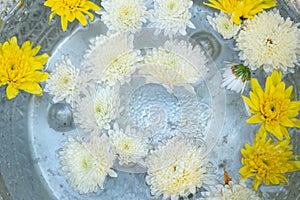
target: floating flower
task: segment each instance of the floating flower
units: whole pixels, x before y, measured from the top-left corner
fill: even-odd
[[[227,89],[232,90],[238,93],[243,93],[244,89],[249,81],[251,77],[251,73],[248,67],[247,67],[242,64],[236,64],[228,63],[226,68],[223,74],[222,73],[223,79],[222,87],[226,87]]]
[[[214,18],[208,15],[207,18],[207,19],[210,24],[217,32],[221,34],[221,36],[225,39],[230,39],[237,35],[238,31],[239,31],[241,26],[233,23],[233,22],[229,15],[223,14],[225,13],[220,12],[219,14],[215,14]]]
[[[256,200],[260,200],[263,198],[260,198],[258,193],[253,190],[254,189],[247,188],[245,182],[236,183],[235,181],[230,181],[229,183],[224,185],[220,184],[217,185],[208,189],[208,191],[202,192],[201,193],[205,200],[218,200],[216,199],[225,200],[240,200],[245,199]]]
[[[131,74],[135,72],[137,63],[143,59],[141,55],[139,50],[133,50],[133,35],[121,34],[115,34],[108,36],[101,35],[92,40],[91,41],[90,49],[86,53],[84,56],[85,60],[84,64],[85,68],[89,71],[89,76],[95,80],[100,82],[103,81],[107,83],[112,86],[118,83],[122,84],[130,81]]]
[[[49,23],[55,15],[59,15],[61,18],[62,31],[66,31],[68,24],[68,22],[72,22],[76,19],[84,26],[88,25],[87,24],[87,20],[84,14],[88,15],[89,19],[93,21],[94,19],[94,15],[89,12],[89,10],[97,11],[102,9],[97,5],[91,1],[87,0],[46,0],[43,5],[51,8],[51,13],[49,17]]]
[[[207,72],[206,64],[208,60],[207,59],[204,53],[198,45],[194,47],[189,43],[185,41],[176,41],[167,41],[164,46],[157,49],[155,48],[148,50],[146,55],[144,59],[144,64],[139,70],[139,74],[145,77],[148,82],[161,84],[167,88],[172,93],[174,86],[182,86],[194,94],[194,89],[190,84],[194,83],[200,80]]]
[[[257,190],[262,181],[267,185],[273,184],[274,185],[288,183],[288,180],[284,174],[292,171],[300,170],[300,161],[293,161],[297,156],[293,155],[292,148],[289,140],[285,140],[274,142],[272,138],[267,139],[267,132],[262,128],[256,136],[253,145],[245,144],[245,148],[241,149],[242,157],[241,161],[243,166],[239,171],[241,175],[241,179],[246,179],[250,177],[254,177],[254,189]]]
[[[80,142],[75,139],[70,137],[67,143],[64,147],[59,153],[59,158],[60,158],[62,167],[61,168],[68,181],[72,188],[76,190],[81,194],[96,192],[99,185],[102,190],[104,188],[103,184],[107,175],[113,177],[117,177],[117,174],[111,169],[115,158],[115,155],[110,151],[111,147],[107,136],[103,135],[100,137],[92,136],[90,142]]]
[[[205,2],[203,3],[208,6],[219,10],[223,12],[232,16],[232,18],[233,22],[237,24],[241,24],[241,19],[243,18],[247,19],[248,18],[253,18],[257,13],[261,12],[265,9],[271,8],[277,5],[276,0],[255,0],[257,1],[249,0],[209,0],[210,4]]]
[[[148,151],[147,138],[143,137],[143,135],[136,130],[132,128],[128,125],[125,130],[119,129],[119,127],[116,123],[113,130],[109,130],[108,132],[109,136],[111,142],[115,148],[115,153],[118,155],[120,162],[121,165],[126,164],[124,165],[131,163],[137,163],[142,164],[144,163],[142,159],[146,157],[148,153]]]
[[[195,29],[195,28],[194,24],[190,21],[192,15],[189,11],[193,4],[193,1],[187,0],[154,0],[154,9],[150,11],[151,15],[150,20],[150,27],[158,28],[157,29],[157,33],[158,33],[162,30],[164,30],[164,34],[167,35],[173,35],[179,32],[180,34],[185,35],[186,35],[186,28],[189,27]]]
[[[37,56],[40,46],[32,47],[33,44],[29,41],[27,41],[20,47],[17,42],[17,37],[14,36],[7,41],[0,45],[0,86],[7,85],[6,92],[6,98],[11,99],[15,98],[18,94],[20,89],[26,92],[40,96],[42,95],[42,89],[38,83],[44,81],[49,77],[49,73],[38,71],[43,70],[44,66],[48,59],[48,55],[44,54]]]
[[[174,137],[168,141],[164,144],[160,144],[157,148],[151,152],[147,159],[148,173],[146,177],[146,181],[150,186],[151,194],[157,196],[163,195],[163,199],[171,198],[172,199],[178,199],[179,196],[185,197],[196,192],[196,188],[201,188],[204,184],[208,184],[209,179],[211,179],[211,175],[207,175],[207,168],[208,160],[201,158],[200,148],[194,145],[189,141]]]
[[[266,72],[270,72],[273,70],[281,70],[286,71],[289,69],[293,70],[296,64],[300,64],[296,61],[300,58],[300,29],[298,28],[299,24],[294,24],[288,17],[285,21],[278,12],[273,10],[274,11],[264,12],[259,14],[252,19],[246,22],[236,40],[238,48],[241,50],[239,54],[240,59],[244,61],[244,64],[248,66],[253,70],[263,67]]]
[[[119,113],[119,109],[120,103],[118,93],[118,89],[109,87],[104,87],[92,85],[94,86],[89,86],[81,92],[83,94],[79,96],[74,102],[74,112],[73,112],[75,123],[78,125],[88,133],[91,132],[101,132],[102,129],[110,129],[110,122],[118,117]]]
[[[74,99],[79,93],[83,88],[84,81],[84,77],[82,73],[80,75],[80,70],[75,68],[68,56],[62,56],[62,60],[56,62],[55,64],[55,68],[51,74],[51,78],[46,81],[45,90],[45,91],[54,96],[53,101],[54,103],[65,100],[67,103],[72,104],[72,103]]]
[[[115,32],[135,32],[142,27],[142,24],[146,22],[146,7],[143,1],[141,0],[102,0],[101,4],[105,10],[106,11],[100,11],[99,14],[102,14],[102,18],[101,16],[102,21],[106,24],[110,31]]]
[[[257,80],[252,78],[250,82],[251,84],[252,90],[250,93],[250,98],[242,96],[244,100],[250,108],[249,112],[255,115],[251,117],[245,122],[250,123],[262,123],[262,127],[266,130],[271,133],[280,140],[282,140],[284,135],[286,138],[290,138],[287,127],[295,127],[300,128],[300,120],[296,118],[300,109],[300,101],[291,101],[293,86],[291,86],[286,89],[285,83],[281,81],[282,77],[282,73],[277,71],[273,71],[271,75],[267,78],[265,86],[265,91],[263,91]]]

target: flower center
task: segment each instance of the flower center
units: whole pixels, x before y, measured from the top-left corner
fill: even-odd
[[[10,71],[11,69],[12,71],[16,69],[15,65],[11,65],[10,67]]]
[[[133,14],[133,10],[132,7],[127,6],[123,6],[120,10],[119,17],[120,21],[127,21],[131,20],[132,14]]]
[[[18,66],[15,64],[13,63],[8,66],[8,69],[9,73],[8,71],[7,81],[11,84],[12,84],[16,83],[18,78],[21,78],[19,77],[23,75],[20,75],[23,73],[19,71],[21,70],[18,70]]]
[[[95,106],[94,108],[95,110],[95,115],[96,119],[101,120],[105,119],[107,116],[108,113],[109,115],[109,105],[106,104],[102,102],[98,102]]]
[[[281,112],[281,104],[283,104],[279,101],[267,101],[264,106],[263,109],[263,114],[266,120],[270,122],[271,121],[275,121],[279,120],[279,119]]]
[[[60,79],[60,84],[63,85],[67,85],[69,82],[70,81],[68,77],[65,76]]]
[[[87,156],[82,157],[81,162],[81,166],[82,168],[87,170],[88,169],[89,169],[92,164],[92,160],[91,157],[90,157],[86,155]]]
[[[176,4],[175,2],[171,1],[170,3],[169,1],[168,8],[171,10],[173,10]]]
[[[82,0],[65,0],[64,2],[65,6],[69,7],[69,9],[72,9],[70,10],[78,8],[81,1]]]
[[[271,47],[273,46],[273,40],[269,38],[267,38],[266,41],[266,46]]]
[[[97,106],[95,110],[97,113],[100,113],[102,109],[101,110],[101,106]]]

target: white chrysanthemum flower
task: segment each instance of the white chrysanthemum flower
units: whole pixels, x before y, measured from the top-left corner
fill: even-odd
[[[139,68],[139,74],[145,77],[148,82],[162,84],[167,88],[169,92],[173,91],[174,86],[182,86],[194,94],[194,89],[190,84],[194,83],[200,80],[207,72],[206,64],[208,60],[207,59],[204,53],[198,45],[194,47],[189,43],[185,41],[176,41],[167,41],[164,46],[157,49],[148,50],[146,55],[144,58],[144,65]]]
[[[151,152],[147,159],[147,163],[148,169],[146,178],[146,182],[150,185],[151,194],[157,196],[163,195],[163,199],[171,198],[172,200],[176,199],[180,196],[185,197],[196,192],[196,188],[201,188],[205,184],[210,184],[210,179],[213,177],[207,173],[207,167],[208,161],[202,158],[199,147],[193,145],[191,141],[182,138],[174,137],[168,141],[164,144],[159,145],[156,150],[151,151]]]
[[[67,143],[64,147],[59,153],[59,158],[60,158],[62,167],[61,168],[68,181],[72,188],[76,190],[81,194],[96,192],[99,185],[102,190],[103,188],[103,184],[107,175],[112,177],[116,177],[118,175],[110,168],[112,168],[115,156],[111,151],[111,147],[107,136],[104,135],[100,137],[95,136],[91,137],[91,141],[89,143],[85,142],[79,142],[73,138],[69,138]]]
[[[164,34],[167,35],[173,35],[179,32],[180,34],[185,35],[186,35],[186,28],[189,27],[195,29],[194,25],[190,20],[192,16],[191,12],[189,10],[192,6],[194,1],[188,0],[154,0],[154,9],[149,11],[150,15],[151,14],[149,27],[153,27],[158,29],[157,30],[158,34],[161,30],[164,30]]]
[[[101,19],[107,26],[110,32],[135,32],[141,28],[142,24],[146,22],[146,7],[143,1],[141,0],[102,0],[101,4],[105,10],[97,12],[102,15]]]
[[[103,129],[110,129],[110,122],[115,119],[119,116],[119,106],[120,108],[119,92],[117,88],[96,86],[89,86],[84,90],[82,91],[82,95],[78,97],[75,101],[73,114],[75,123],[80,127],[86,131],[86,133],[95,132],[99,132]]]
[[[84,56],[85,60],[83,65],[88,72],[89,77],[99,82],[103,81],[107,83],[112,86],[118,83],[122,84],[125,82],[129,82],[132,74],[135,72],[137,63],[143,59],[141,55],[139,50],[133,50],[133,35],[121,34],[115,34],[108,36],[101,35],[92,40],[91,41],[90,49],[86,51],[86,53]]]
[[[209,191],[201,192],[201,193],[205,200],[217,200],[215,199],[222,200],[260,200],[262,199],[257,192],[256,192],[252,189],[248,188],[244,182],[236,183],[230,180],[229,184],[227,184],[223,185],[219,184],[214,187],[209,187]]]
[[[143,158],[147,156],[148,152],[148,139],[143,137],[143,134],[140,134],[137,130],[132,128],[128,125],[125,130],[120,129],[118,125],[114,123],[114,129],[108,131],[109,137],[111,142],[115,148],[115,153],[118,155],[120,164],[122,165],[125,164],[125,165],[131,163],[138,163],[144,165],[144,163]]]
[[[50,77],[47,81],[46,79],[45,91],[52,95],[53,95],[53,101],[54,103],[65,100],[67,103],[72,104],[72,103],[74,99],[79,93],[81,89],[82,89],[85,82],[85,78],[83,73],[78,70],[71,62],[71,61],[68,56],[64,55],[63,55],[61,60],[56,62],[55,65],[55,69],[50,73]]]
[[[215,14],[214,18],[208,15],[207,18],[207,19],[210,24],[217,32],[221,34],[221,36],[225,39],[230,39],[237,35],[238,32],[241,26],[234,23],[229,15],[227,15],[222,12],[218,13],[220,14]]]
[[[274,70],[280,70],[285,71],[289,70],[293,71],[295,65],[299,64],[300,54],[300,29],[298,28],[299,24],[294,24],[288,17],[285,21],[281,16],[277,10],[271,10],[271,11],[259,13],[252,19],[246,20],[244,25],[237,38],[237,46],[240,51],[239,55],[240,59],[244,61],[244,65],[249,66],[253,70],[263,67],[266,72],[270,72]]]
[[[226,65],[227,65],[222,75],[223,77],[222,87],[225,87],[230,90],[234,91],[238,93],[242,93],[244,90],[248,82],[250,81],[251,75],[250,69],[242,64],[227,63]]]

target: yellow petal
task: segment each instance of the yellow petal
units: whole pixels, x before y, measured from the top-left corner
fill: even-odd
[[[246,120],[246,123],[254,124],[253,123],[255,124],[257,123],[261,123],[265,120],[263,120],[263,116],[259,113],[255,115],[250,117],[250,118]]]
[[[260,111],[260,99],[259,98],[255,93],[251,92],[250,93],[250,97],[252,102],[254,106],[251,108],[257,111]]]
[[[51,12],[49,16],[48,23],[50,24],[53,18],[56,14],[53,12]]]
[[[288,172],[290,172],[299,171],[300,169],[300,161],[289,161],[289,165],[290,163],[293,167],[293,169]]]
[[[251,175],[249,168],[245,166],[241,168],[240,168],[239,172],[242,176],[241,179],[243,180],[248,178],[254,175],[252,173]]]
[[[289,110],[300,110],[300,101],[292,101],[294,102],[290,102],[289,106]]]
[[[254,178],[254,181],[253,186],[255,191],[257,191],[259,186],[262,181],[263,180],[260,180],[256,178]]]
[[[293,86],[289,86],[285,91],[285,94],[287,98],[290,98],[292,96]]]
[[[282,126],[279,124],[275,124],[269,125],[268,123],[266,126],[266,130],[274,135],[277,139],[281,141],[282,139],[283,141],[283,136],[285,136],[288,141],[290,137],[288,131],[286,127]]]
[[[17,38],[18,37],[14,36],[10,38],[9,41],[10,44],[19,44],[17,42]]]
[[[76,15],[76,20],[77,18],[79,22],[84,26],[88,25],[87,24],[87,20],[85,16],[80,12],[78,12],[80,11],[76,12],[75,17]]]
[[[274,70],[271,75],[272,76],[270,76],[274,86],[276,87],[279,82],[280,84],[282,77],[282,73],[278,71]]]
[[[74,12],[70,12],[70,13],[67,18],[67,21],[72,22],[74,21],[76,16]]]
[[[84,4],[88,7],[89,7],[90,10],[99,11],[101,10],[101,7],[94,3],[90,1],[89,1]]]
[[[300,120],[296,118],[292,118],[291,121],[293,122],[294,126],[294,127],[299,128],[300,128]]]
[[[23,90],[29,93],[34,94],[39,96],[42,95],[42,90],[39,84],[38,84],[34,82],[24,82],[26,83],[22,83],[19,87],[19,89]]]
[[[87,11],[83,11],[84,13],[88,15],[89,18],[92,22],[94,19],[94,15],[91,13]]]
[[[251,82],[251,86],[253,90],[253,91],[259,98],[259,99],[263,98],[263,93],[264,93],[259,83],[256,79],[252,78],[251,77],[250,84]]]
[[[14,98],[18,95],[19,91],[18,89],[14,87],[10,84],[9,84],[6,89],[6,98],[9,99],[9,100]]]
[[[42,82],[49,78],[49,74],[47,72],[43,72],[35,71],[26,78],[27,79],[33,80],[35,82]]]
[[[282,125],[288,127],[294,127],[294,123],[289,119],[287,117],[283,117],[280,122],[281,124]]]
[[[61,16],[61,20],[62,30],[65,32],[67,30],[68,22],[66,17],[65,16]]]

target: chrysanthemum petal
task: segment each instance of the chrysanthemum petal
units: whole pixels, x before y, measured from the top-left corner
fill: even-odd
[[[101,7],[94,3],[90,1],[86,1],[85,5],[88,9],[89,7],[89,10],[97,11],[101,10]]]
[[[254,181],[253,187],[255,188],[253,189],[257,191],[260,184],[261,184],[262,180],[254,179],[253,183]]]
[[[300,120],[296,118],[292,118],[291,120],[293,123],[295,127],[300,128]]]
[[[257,114],[253,116],[252,116],[248,119],[245,121],[248,123],[255,123],[253,124],[258,123],[264,122],[263,121],[263,116],[261,114]]]
[[[286,117],[283,117],[280,123],[281,123],[281,125],[288,127],[292,127],[296,125],[291,121],[291,120]]]
[[[252,189],[247,187],[245,181],[241,181],[238,183],[234,180],[232,180],[225,184],[218,184],[214,186],[210,187],[203,192],[201,192],[201,195],[207,200],[231,200],[235,199],[244,200],[248,199],[255,200],[261,200],[259,193],[256,192]]]
[[[68,22],[66,16],[62,16],[61,19],[62,30],[65,31],[66,31],[68,24]]]
[[[294,167],[292,168],[294,169],[289,172],[299,171],[300,169],[300,161],[289,161],[289,165],[290,164]]]
[[[262,98],[263,94],[263,91],[258,81],[256,81],[258,80],[253,78],[250,80],[251,86],[252,88],[254,93],[260,98]]]
[[[34,80],[36,82],[42,82],[49,78],[49,74],[46,72],[34,71],[36,72],[32,73],[29,77],[28,75],[28,78]]]
[[[6,98],[9,99],[9,100],[14,98],[18,95],[19,91],[18,89],[9,84],[6,89]]]
[[[38,84],[34,82],[26,82],[22,83],[19,87],[20,89],[32,94],[38,95],[38,96],[42,95],[42,89],[39,84]]]
[[[75,11],[75,15],[76,19],[78,19],[80,23],[84,26],[88,25],[87,24],[87,20],[86,17],[81,13],[83,12],[78,12],[80,11],[76,12]]]

